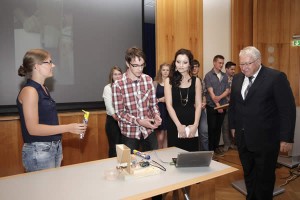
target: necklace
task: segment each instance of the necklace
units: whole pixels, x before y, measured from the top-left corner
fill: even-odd
[[[181,104],[182,106],[186,106],[188,102],[188,98],[189,96],[188,97],[189,93],[189,88],[187,88],[187,93],[186,98],[182,98],[181,89],[182,88],[179,88],[180,96]]]

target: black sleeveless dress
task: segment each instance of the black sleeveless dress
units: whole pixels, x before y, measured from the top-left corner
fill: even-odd
[[[163,102],[158,102],[159,112],[160,110],[160,116],[162,120],[162,121],[161,125],[156,129],[158,130],[167,130],[168,113],[167,111],[166,104]],[[164,97],[164,86],[163,86],[158,83],[157,85],[156,92],[156,98],[160,98]]]
[[[195,89],[196,77],[192,77],[192,82],[190,87],[188,88],[180,88],[172,86],[172,101],[173,107],[180,122],[184,125],[190,125],[194,123],[195,115]],[[167,130],[168,134],[168,146],[170,147],[175,146],[182,149],[189,151],[198,151],[198,137],[190,138],[178,138],[178,131],[176,126],[170,116],[168,122],[168,126]],[[183,100],[186,99],[188,94],[188,98],[187,102]]]

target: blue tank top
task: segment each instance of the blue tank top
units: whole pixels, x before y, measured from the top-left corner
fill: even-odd
[[[30,79],[28,79],[26,85],[25,83],[24,87],[28,86],[32,87],[36,89],[39,97],[38,104],[38,108],[39,124],[54,125],[58,125],[58,118],[55,101],[52,99],[47,89],[47,95],[44,90],[40,84]],[[41,142],[48,142],[61,140],[62,135],[60,134],[53,135],[49,136],[36,136],[30,135],[26,127],[25,122],[23,110],[23,106],[22,105],[17,98],[16,103],[17,101],[17,107],[19,112],[21,124],[22,135],[24,142],[24,143]]]

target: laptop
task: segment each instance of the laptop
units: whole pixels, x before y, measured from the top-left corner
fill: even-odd
[[[178,154],[177,158],[172,158],[173,161],[175,166],[178,168],[183,167],[196,167],[209,166],[211,162],[213,155],[214,152],[212,151],[197,151],[195,152],[182,152]]]

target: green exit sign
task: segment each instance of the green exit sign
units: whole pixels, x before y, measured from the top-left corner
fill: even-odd
[[[300,40],[293,40],[293,46],[300,46]]]

